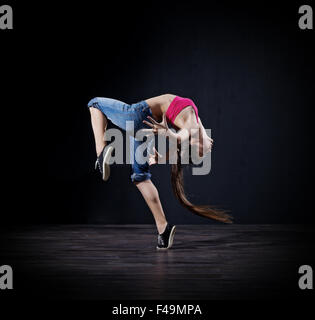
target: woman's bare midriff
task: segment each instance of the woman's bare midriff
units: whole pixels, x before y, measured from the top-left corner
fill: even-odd
[[[162,120],[162,116],[167,110],[169,106],[173,100],[176,96],[177,95],[169,94],[165,94],[151,98],[145,100],[149,106],[152,112],[152,114],[155,120],[160,121]],[[179,113],[175,119],[174,123],[175,127],[180,128],[186,127],[186,122],[190,119],[195,117],[195,113],[192,107],[188,106],[190,107],[185,108]]]
[[[159,96],[158,96],[145,100],[149,106],[155,119],[160,120],[161,120],[163,115],[167,110],[172,101],[176,96],[177,95],[169,94],[164,94]]]

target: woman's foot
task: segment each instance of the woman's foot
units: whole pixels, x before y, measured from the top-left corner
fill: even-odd
[[[168,223],[163,233],[158,235],[158,244],[156,248],[159,250],[164,250],[168,249],[172,246],[176,228],[176,226]]]
[[[95,169],[98,169],[100,172],[104,181],[107,181],[110,175],[110,167],[109,162],[112,155],[113,147],[111,146],[105,146],[102,151],[97,158],[95,165]]]

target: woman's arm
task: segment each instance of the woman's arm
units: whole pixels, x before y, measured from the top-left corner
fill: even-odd
[[[153,154],[149,154],[149,160],[148,158],[149,165],[160,164],[165,164],[169,159],[169,151],[168,149],[164,155],[161,155],[153,146]]]
[[[152,122],[151,123],[145,120],[143,120],[143,124],[144,123],[150,127],[152,128],[150,129],[142,129],[144,130],[151,134],[157,134],[162,135],[169,138],[173,141],[177,141],[177,143],[182,144],[189,140],[190,135],[191,133],[188,129],[184,128],[181,129],[176,132],[172,131],[168,126],[165,114],[164,113],[162,123],[159,123],[154,119],[148,115],[148,119]],[[194,129],[198,131],[198,128]]]
[[[154,147],[153,151],[154,153],[149,155],[149,164],[151,165],[159,163],[165,163],[171,159],[172,163],[176,158],[178,154],[177,155],[180,146],[182,155],[189,149],[189,143],[190,135],[193,134],[198,133],[199,129],[198,128],[194,128],[191,130],[184,128],[181,129],[176,132],[172,130],[168,127],[166,118],[164,113],[162,123],[159,123],[151,117],[149,115],[148,118],[151,122],[144,120],[143,122],[152,129],[141,129],[146,131],[150,134],[158,134],[164,136],[169,139],[170,147],[164,155],[160,155]]]

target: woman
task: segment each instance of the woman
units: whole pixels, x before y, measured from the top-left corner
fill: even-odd
[[[198,110],[193,101],[187,98],[183,98],[172,94],[165,94],[159,96],[138,102],[130,105],[120,101],[108,98],[95,98],[89,101],[88,106],[90,110],[92,126],[95,140],[97,158],[96,165],[102,175],[103,180],[107,180],[110,173],[109,161],[113,150],[111,146],[106,147],[106,143],[104,140],[104,135],[109,120],[122,129],[126,130],[126,121],[133,121],[135,130],[144,129],[154,134],[161,134],[170,135],[178,141],[179,145],[177,157],[177,164],[172,164],[171,177],[172,185],[175,195],[181,204],[192,212],[198,215],[228,223],[230,223],[230,216],[223,211],[206,206],[194,205],[186,198],[183,186],[183,176],[180,155],[180,144],[188,140],[190,144],[198,147],[200,156],[211,151],[213,140],[207,134],[198,115]],[[154,149],[154,154],[149,155],[149,160],[143,164],[138,163],[135,157],[132,166],[132,172],[131,179],[143,196],[154,217],[158,233],[158,240],[157,249],[167,249],[172,246],[175,230],[175,226],[167,222],[159,197],[158,191],[152,182],[149,166],[157,163],[161,155]],[[131,137],[130,138],[135,150],[143,142]],[[190,135],[191,129],[195,129],[199,133],[198,137]],[[168,123],[177,131],[175,132],[169,129]],[[133,156],[137,153],[133,151]]]

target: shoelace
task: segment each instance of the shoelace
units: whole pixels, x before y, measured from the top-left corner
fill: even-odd
[[[95,163],[95,170],[97,167],[97,165],[100,171],[101,172],[102,172],[101,169],[100,163],[98,159],[97,159]]]

